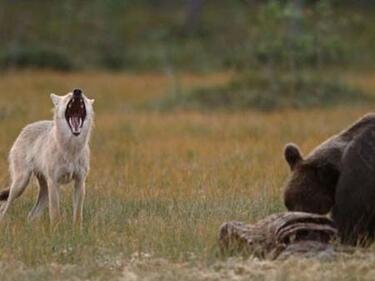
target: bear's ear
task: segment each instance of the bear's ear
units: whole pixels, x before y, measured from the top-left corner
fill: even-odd
[[[294,144],[290,143],[288,144],[287,144],[284,150],[284,156],[289,165],[291,170],[293,170],[298,163],[303,160],[298,146]]]

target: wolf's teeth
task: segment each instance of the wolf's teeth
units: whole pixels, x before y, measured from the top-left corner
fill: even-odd
[[[73,121],[71,117],[69,119],[69,123],[72,128],[75,127],[73,125]]]
[[[79,129],[81,127],[83,122],[81,118],[79,120]]]

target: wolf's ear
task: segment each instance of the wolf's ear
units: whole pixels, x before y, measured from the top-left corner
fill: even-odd
[[[91,104],[94,104],[95,103],[95,99],[88,99]]]
[[[51,92],[50,97],[54,105],[57,106],[61,100],[61,97],[53,93],[52,94]]]
[[[287,144],[284,150],[284,156],[289,165],[291,170],[293,170],[298,163],[303,160],[298,146],[294,144],[290,143],[288,144]]]

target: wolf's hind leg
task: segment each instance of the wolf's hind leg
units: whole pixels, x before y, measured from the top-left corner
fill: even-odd
[[[1,206],[0,215],[0,219],[2,219],[8,210],[12,202],[23,193],[29,182],[31,177],[31,172],[29,171],[18,171],[16,175],[14,175],[10,188],[9,192],[9,196],[6,202]]]
[[[39,192],[36,204],[35,205],[29,213],[28,216],[28,221],[32,221],[40,217],[42,214],[44,210],[48,205],[48,187],[47,182],[44,176],[42,175],[37,175],[37,179],[39,184]]]

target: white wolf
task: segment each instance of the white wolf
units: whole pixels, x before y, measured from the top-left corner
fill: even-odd
[[[51,98],[54,105],[54,121],[41,121],[30,124],[23,129],[10,150],[9,158],[10,166],[10,173],[12,181],[9,189],[0,193],[0,200],[4,202],[0,210],[0,219],[4,217],[14,199],[21,195],[27,186],[32,175],[36,175],[39,185],[39,192],[36,204],[27,216],[30,221],[40,216],[48,204],[51,224],[56,224],[60,218],[59,195],[60,185],[74,181],[73,206],[73,222],[78,225],[82,219],[82,213],[85,194],[85,181],[88,174],[90,157],[89,142],[93,121],[93,105],[94,101],[87,98],[80,89],[74,89],[72,93],[62,96],[51,94]]]

